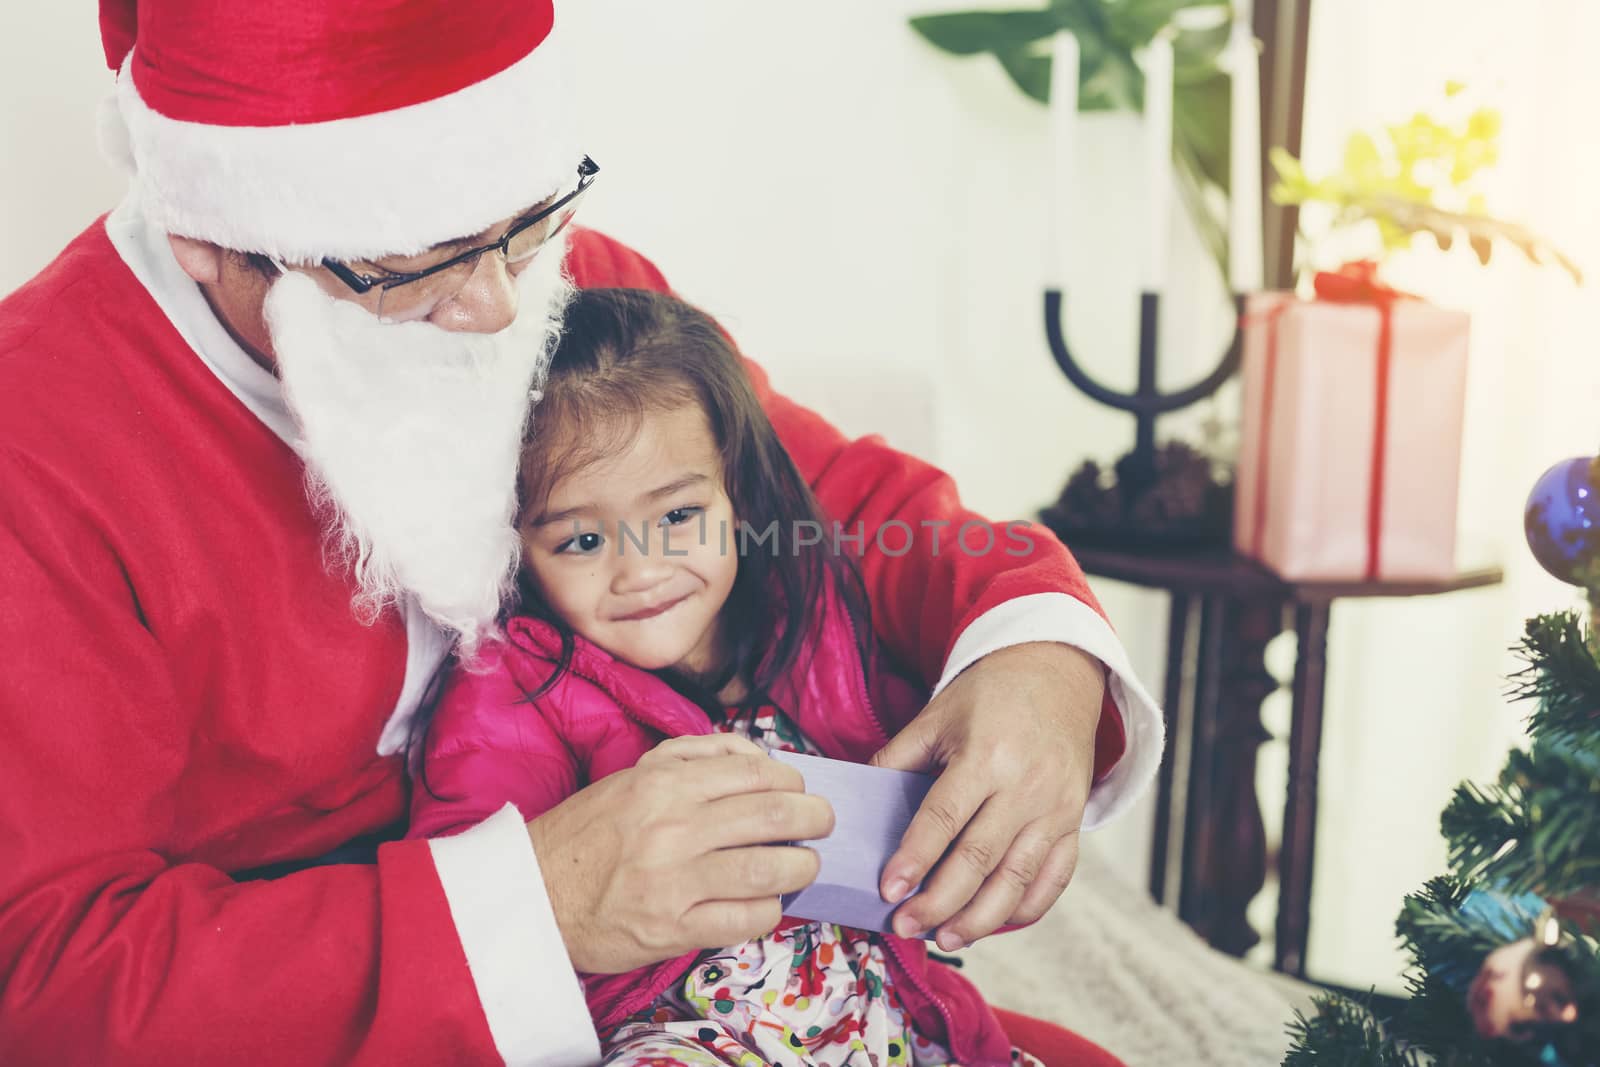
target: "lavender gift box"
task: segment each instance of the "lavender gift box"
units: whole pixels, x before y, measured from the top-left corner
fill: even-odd
[[[930,775],[776,751],[771,756],[801,772],[808,793],[829,799],[835,814],[835,831],[827,838],[802,842],[819,853],[822,867],[814,884],[783,899],[783,913],[788,917],[827,922],[863,930],[891,932],[890,920],[897,905],[883,901],[878,887],[882,872],[935,779]]]

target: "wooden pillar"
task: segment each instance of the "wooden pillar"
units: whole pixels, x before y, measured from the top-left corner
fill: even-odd
[[[1262,191],[1270,191],[1275,178],[1266,157],[1266,148],[1278,145],[1297,157],[1301,154],[1308,44],[1312,0],[1254,0],[1251,21],[1256,38],[1262,42],[1261,97]],[[1293,289],[1295,281],[1294,250],[1298,211],[1293,207],[1268,203],[1263,221],[1264,253],[1264,278],[1268,289]]]

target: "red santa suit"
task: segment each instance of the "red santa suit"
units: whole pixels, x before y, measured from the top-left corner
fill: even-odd
[[[166,231],[193,232],[164,208],[141,162],[141,180],[119,211],[79,236],[44,272],[0,304],[0,643],[10,656],[0,686],[0,1061],[9,1064],[579,1064],[595,1059],[597,1044],[522,821],[504,813],[455,838],[385,844],[373,865],[319,866],[279,880],[236,882],[230,873],[313,856],[397,822],[407,809],[402,750],[409,722],[446,643],[418,611],[390,612],[366,626],[353,615],[348,576],[325,566],[322,526],[305,498],[304,470],[277,380],[242,351],[171,255]],[[1111,818],[1148,781],[1160,756],[1160,720],[1065,549],[1037,529],[1031,555],[933,553],[922,539],[905,556],[869,555],[865,577],[887,648],[939,686],[983,654],[1020,641],[1059,640],[1081,647],[1108,665],[1111,713],[1103,716],[1086,826]],[[849,525],[967,519],[946,476],[871,439],[848,442],[821,419],[773,394],[753,368],[765,408],[826,510]],[[664,286],[644,260],[593,233],[577,236],[568,265],[579,284]]]

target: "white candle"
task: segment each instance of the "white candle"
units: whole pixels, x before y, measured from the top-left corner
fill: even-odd
[[[1160,293],[1164,286],[1169,217],[1169,187],[1171,176],[1172,117],[1173,109],[1173,51],[1170,39],[1158,34],[1144,52],[1145,96],[1143,119],[1145,142],[1146,245],[1142,283],[1144,291]]]
[[[1229,203],[1229,282],[1233,293],[1245,293],[1259,290],[1263,284],[1262,213],[1260,133],[1259,58],[1252,32],[1244,20],[1233,23],[1228,49],[1228,64],[1231,75],[1231,121],[1230,154],[1231,188]]]
[[[1076,252],[1073,219],[1075,207],[1072,174],[1074,134],[1078,119],[1078,94],[1080,59],[1079,44],[1074,34],[1062,30],[1053,37],[1049,116],[1051,153],[1051,183],[1049,191],[1051,228],[1050,269],[1054,274],[1049,283],[1064,292],[1069,278],[1068,268]]]

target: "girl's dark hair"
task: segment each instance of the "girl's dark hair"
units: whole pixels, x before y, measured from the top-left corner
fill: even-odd
[[[632,289],[584,289],[570,303],[524,450],[520,508],[540,508],[562,478],[632,444],[646,416],[693,404],[706,414],[720,457],[725,486],[739,530],[728,539],[740,553],[740,566],[724,610],[737,622],[725,631],[730,654],[723,680],[688,679],[669,670],[657,672],[683,694],[710,710],[727,677],[748,679],[751,701],[769,701],[771,684],[796,668],[829,587],[853,620],[864,669],[871,664],[871,624],[865,591],[858,569],[836,549],[834,531],[762,409],[732,342],[710,317],[668,294]],[[569,668],[575,645],[575,633],[549,608],[524,572],[518,583],[519,601],[509,612],[545,620],[562,636],[557,670],[527,697],[532,701],[546,693]],[[557,455],[540,446],[558,436],[567,445]],[[424,736],[431,708],[417,717]]]
[[[635,289],[580,289],[568,308],[523,461],[523,508],[539,508],[560,479],[631,444],[647,415],[693,404],[706,414],[720,457],[724,481],[738,528],[728,539],[741,555],[737,577],[724,608],[737,623],[725,631],[730,652],[725,675],[749,680],[752,700],[770,698],[770,684],[795,667],[829,585],[853,618],[864,662],[869,661],[870,624],[864,588],[855,566],[833,548],[832,528],[763,411],[732,342],[708,315],[667,294]],[[521,613],[547,620],[562,634],[563,653],[557,671],[535,696],[550,688],[570,661],[574,636],[524,578],[519,584]],[[669,671],[658,672],[688,697],[706,705],[727,680],[690,680]],[[539,449],[557,427],[568,446],[558,455]]]

